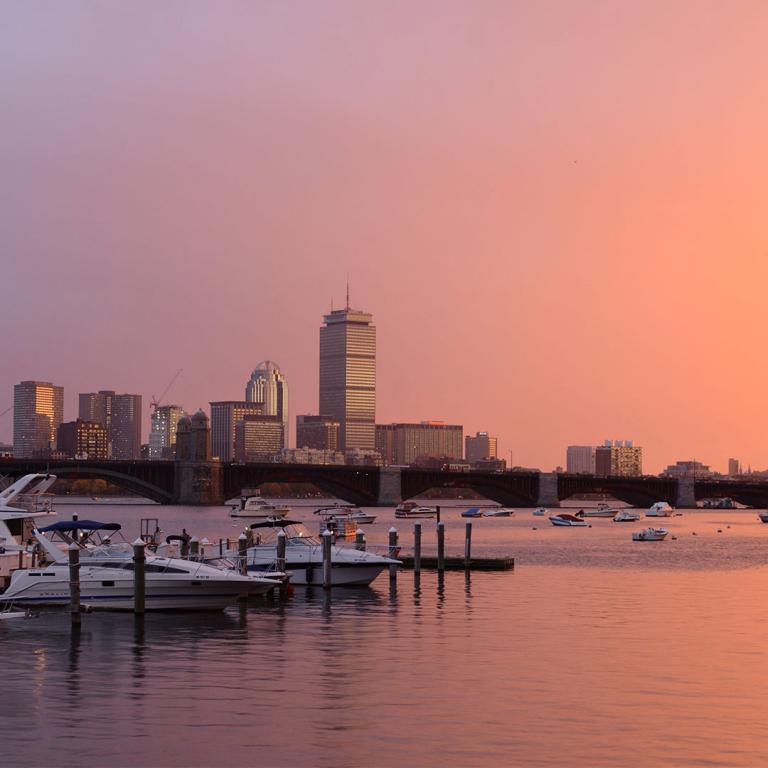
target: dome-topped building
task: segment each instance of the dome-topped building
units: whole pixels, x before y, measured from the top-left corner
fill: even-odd
[[[287,447],[288,443],[289,412],[288,405],[288,387],[287,382],[278,365],[269,359],[258,363],[251,375],[246,385],[246,402],[262,404],[263,415],[278,416],[283,426],[283,447]]]
[[[189,461],[202,462],[209,461],[211,457],[211,433],[208,415],[201,408],[190,418],[187,414],[178,421],[176,437],[176,459],[180,461]]]

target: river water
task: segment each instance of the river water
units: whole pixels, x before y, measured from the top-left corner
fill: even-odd
[[[218,614],[149,614],[138,624],[130,614],[84,614],[81,632],[72,633],[66,612],[47,611],[32,619],[0,622],[0,765],[5,766],[373,766],[758,766],[768,764],[768,727],[766,720],[768,665],[768,526],[760,523],[754,510],[693,511],[678,517],[622,525],[595,518],[590,528],[557,528],[525,509],[511,517],[473,521],[473,553],[515,556],[514,572],[447,573],[443,582],[427,571],[415,587],[413,572],[401,572],[394,587],[385,574],[365,589],[297,588],[284,603],[262,598]],[[159,517],[163,531],[235,538],[242,527],[221,508],[61,504],[57,511],[121,522],[129,539],[136,538],[141,517]],[[395,521],[393,511],[379,509],[376,524],[367,527],[368,542],[384,544],[390,525],[398,527],[405,550],[409,547],[414,521]],[[457,506],[443,506],[449,551],[462,552],[464,524]],[[667,526],[671,537],[660,543],[632,543],[630,532],[650,524]],[[435,546],[434,522],[423,523],[425,551]],[[296,506],[295,515],[318,528],[310,506]]]

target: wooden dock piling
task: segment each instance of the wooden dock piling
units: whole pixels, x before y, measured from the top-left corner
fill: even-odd
[[[247,575],[247,536],[242,532],[238,538],[238,565],[240,573],[243,575]]]
[[[68,548],[69,575],[70,597],[70,610],[71,624],[74,626],[79,626],[81,622],[80,593],[80,589],[79,570],[80,566],[79,559],[79,546],[73,541]]]
[[[398,534],[396,529],[394,526],[389,529],[388,554],[388,558],[395,559],[397,551],[398,539]],[[397,577],[397,572],[398,566],[392,563],[389,567],[389,575],[390,581],[395,581]]]
[[[361,551],[366,551],[366,543],[364,531],[360,528],[358,528],[355,533],[355,549]]]
[[[414,549],[413,566],[415,575],[419,575],[421,571],[421,536],[422,532],[421,523],[414,523]]]
[[[445,569],[445,523],[441,521],[437,523],[437,569],[441,574]]]
[[[199,558],[200,546],[200,540],[195,535],[190,541],[190,559],[196,562]]]
[[[145,542],[139,538],[133,542],[134,585],[134,613],[137,615],[143,615],[145,611],[146,578],[145,557]]]
[[[471,548],[472,526],[472,522],[466,522],[465,527],[465,541],[464,554],[465,568],[469,569],[471,561]]]
[[[323,588],[330,589],[332,585],[332,534],[330,530],[326,529],[322,535],[323,574]]]

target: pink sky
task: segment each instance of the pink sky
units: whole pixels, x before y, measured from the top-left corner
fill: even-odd
[[[332,299],[342,302],[346,273],[351,275],[353,303],[373,313],[378,330],[378,421],[439,419],[498,434],[503,455],[518,464],[548,468],[564,463],[565,446],[625,437],[644,447],[647,471],[691,456],[722,470],[729,455],[765,469],[767,365],[764,360],[768,307],[768,99],[768,6],[763,2],[387,2],[228,2],[34,3],[18,0],[0,8],[0,97],[3,103],[0,196],[3,280],[0,411],[11,404],[13,383],[34,377],[65,385],[67,418],[75,418],[77,392],[107,388],[144,394],[147,407],[179,367],[185,368],[169,397],[191,411],[216,399],[241,398],[250,370],[264,357],[277,361],[290,381],[292,415],[317,409],[318,326]],[[0,440],[12,438],[12,414],[0,418]]]

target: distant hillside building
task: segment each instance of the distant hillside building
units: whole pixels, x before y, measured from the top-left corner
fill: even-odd
[[[77,420],[60,424],[57,431],[57,449],[72,458],[85,459],[104,460],[108,459],[108,449],[107,430],[99,423],[77,419]]]
[[[594,446],[581,446],[573,445],[567,447],[566,464],[566,472],[574,474],[595,474],[596,468],[596,450]]]
[[[642,448],[633,446],[632,441],[605,441],[604,445],[596,448],[595,455],[595,474],[599,476],[642,476]]]
[[[142,396],[134,394],[117,394],[113,391],[104,390],[94,393],[80,393],[79,398],[79,418],[85,421],[97,422],[106,428],[109,458],[114,459],[139,459],[141,455],[141,428]]]
[[[57,430],[63,420],[64,400],[64,389],[49,382],[31,381],[24,381],[14,386],[14,454],[16,458],[28,458],[51,455],[56,446]]]
[[[319,450],[338,451],[339,435],[340,422],[332,417],[320,415],[298,415],[296,419],[296,448],[307,448]]]
[[[471,462],[496,459],[498,455],[497,452],[497,438],[490,436],[488,432],[477,432],[475,436],[466,435],[465,442],[465,456],[466,460]]]

